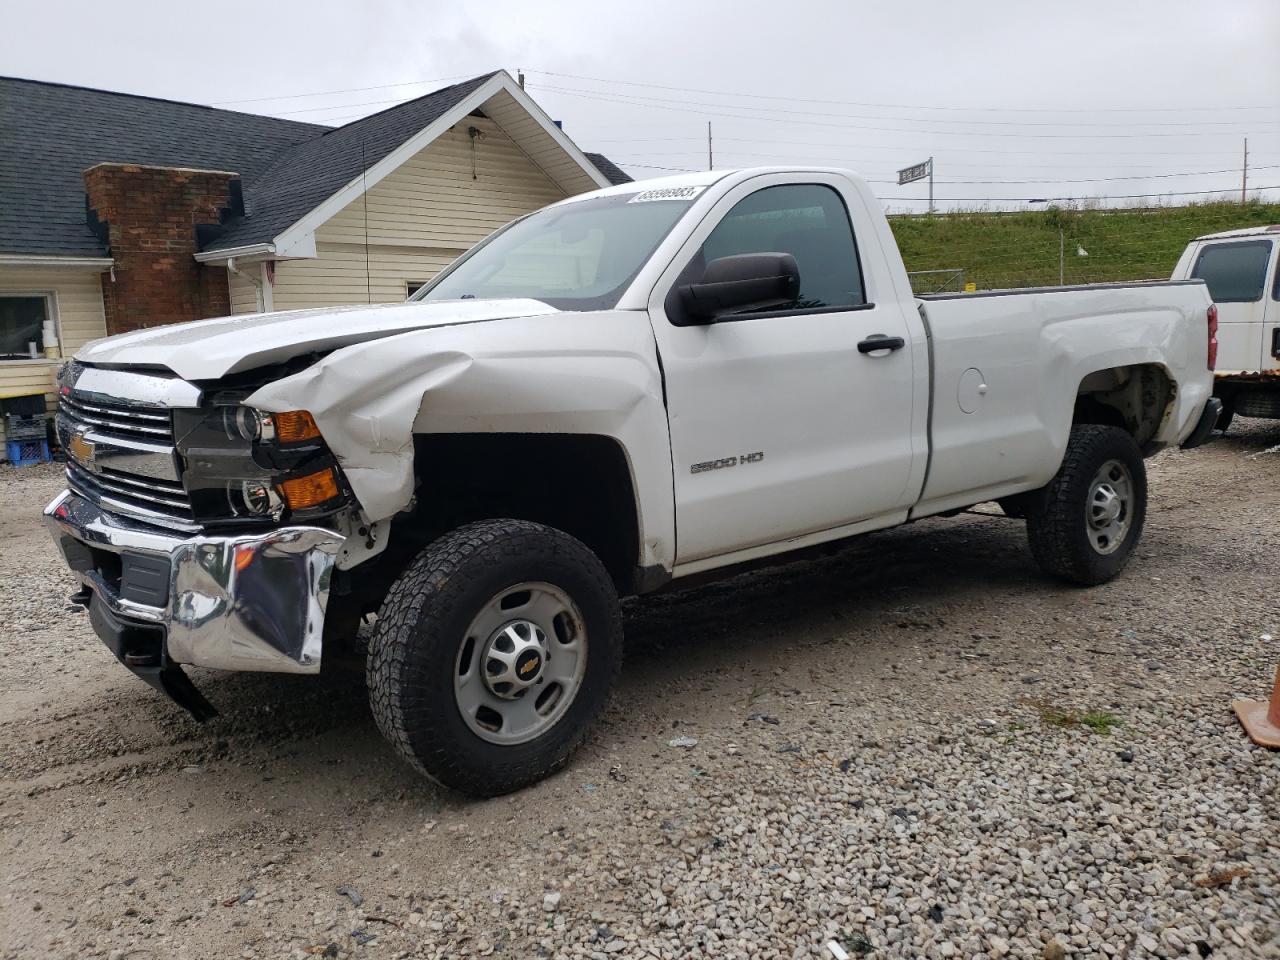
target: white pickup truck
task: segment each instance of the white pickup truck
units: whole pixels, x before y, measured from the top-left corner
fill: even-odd
[[[1120,572],[1142,533],[1147,497],[1143,458],[1167,445],[1204,442],[1219,411],[1211,397],[1215,315],[1203,281],[1145,283],[915,298],[880,205],[860,178],[837,169],[773,168],[699,174],[619,186],[565,200],[506,226],[462,257],[407,303],[233,317],[125,334],[87,346],[61,371],[58,434],[68,454],[67,487],[45,510],[97,632],[124,664],[200,717],[213,712],[181,667],[317,673],[324,647],[353,637],[363,617],[373,623],[366,672],[375,718],[405,759],[443,784],[479,796],[514,790],[563,766],[604,705],[622,659],[620,596],[993,500],[1026,521],[1032,554],[1045,572],[1075,584],[1100,584]]]
[[[1216,366],[1215,395],[1223,404],[1217,427],[1227,430],[1234,416],[1280,419],[1280,225],[1235,230],[1198,237],[1187,246],[1174,271],[1173,279],[1204,279],[1218,310],[1220,346]]]

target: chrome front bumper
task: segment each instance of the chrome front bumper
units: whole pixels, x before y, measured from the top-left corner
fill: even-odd
[[[286,527],[255,535],[177,537],[107,513],[79,495],[64,490],[44,511],[45,519],[68,564],[92,594],[91,618],[99,635],[128,664],[120,648],[121,631],[161,632],[163,665],[183,664],[235,671],[319,673],[324,619],[333,568],[344,538],[331,530],[314,527]],[[158,581],[141,592],[164,599],[160,605],[131,600],[120,572],[136,556]],[[162,577],[167,563],[167,590]]]

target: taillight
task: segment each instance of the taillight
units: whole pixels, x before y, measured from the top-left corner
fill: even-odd
[[[1216,305],[1211,305],[1207,311],[1207,366],[1210,371],[1215,371],[1219,344],[1218,339],[1218,313]]]

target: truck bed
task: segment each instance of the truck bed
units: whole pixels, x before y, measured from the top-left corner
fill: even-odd
[[[918,298],[931,346],[930,464],[915,515],[930,514],[1043,486],[1055,472],[1065,449],[1074,409],[1062,400],[1076,396],[1086,376],[1113,369],[1117,390],[1123,386],[1126,368],[1152,363],[1168,370],[1171,382],[1193,384],[1174,398],[1174,410],[1150,441],[1150,449],[1179,442],[1192,431],[1207,395],[1197,379],[1184,374],[1206,366],[1208,294],[1202,282],[1164,280],[928,295]]]

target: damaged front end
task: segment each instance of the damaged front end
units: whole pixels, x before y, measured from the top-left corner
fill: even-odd
[[[203,720],[216,713],[182,671],[183,664],[233,671],[318,673],[333,570],[348,538],[344,535],[354,504],[342,474],[308,413],[264,414],[240,403],[244,392],[220,390],[210,397],[194,384],[161,374],[107,370],[70,363],[60,374],[57,432],[67,456],[67,488],[44,511],[51,534],[82,587],[74,599],[87,606],[95,632],[126,667]]]
[[[256,534],[183,538],[167,535],[104,513],[99,507],[71,491],[64,491],[45,510],[46,521],[66,561],[84,586],[75,599],[87,605],[95,632],[124,665],[202,720],[216,713],[183,674],[181,664],[234,671],[262,671],[313,674],[319,672],[324,621],[333,567],[345,538],[324,528],[287,527]]]

